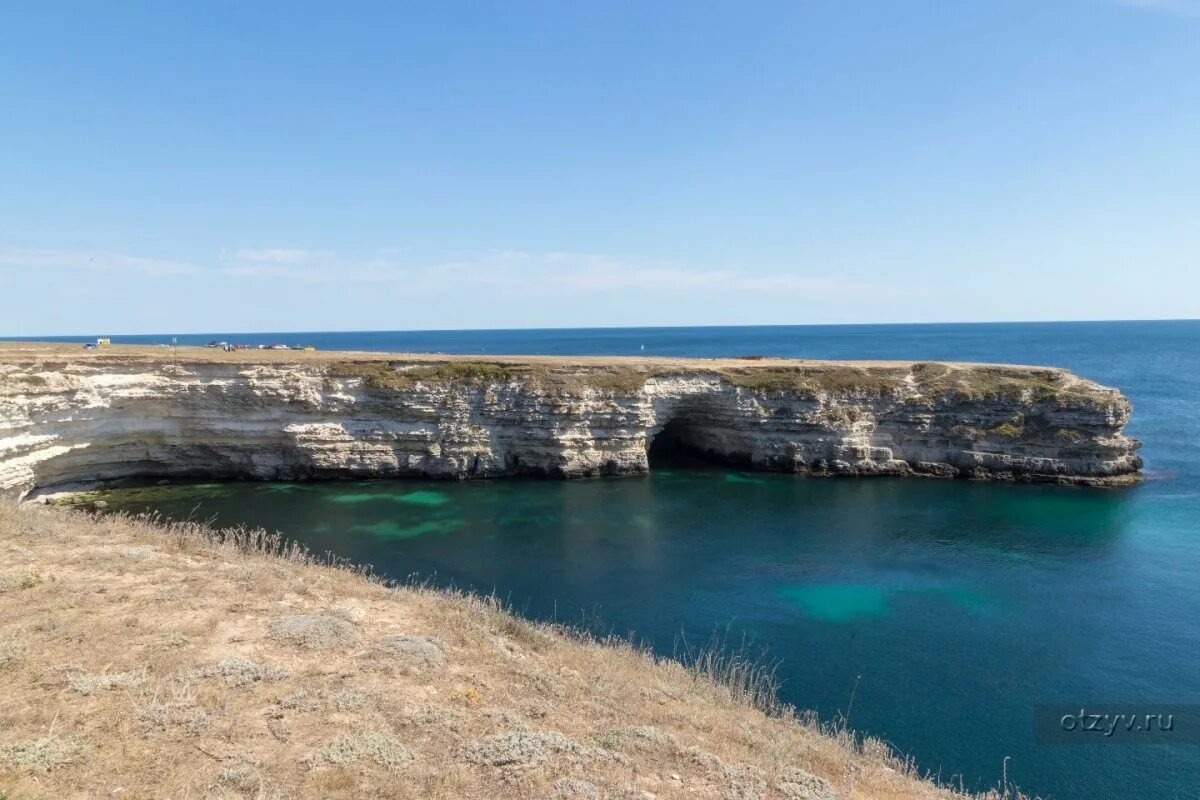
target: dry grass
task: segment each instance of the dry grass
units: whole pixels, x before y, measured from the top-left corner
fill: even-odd
[[[722,369],[721,376],[734,385],[762,391],[787,391],[810,395],[825,393],[841,394],[856,393],[879,396],[895,391],[904,385],[908,372],[907,368],[887,367],[865,367],[833,365],[815,367],[788,365],[767,365]]]
[[[328,374],[335,377],[360,379],[371,388],[400,391],[407,390],[421,384],[475,384],[505,382],[513,379],[527,371],[518,365],[480,362],[447,362],[431,364],[399,364],[388,361],[363,360],[334,362],[328,366]]]
[[[578,394],[587,389],[622,394],[637,392],[656,371],[648,367],[640,368],[619,365],[607,366],[557,366],[549,364],[496,361],[448,361],[429,364],[364,360],[335,362],[328,367],[328,375],[340,378],[358,378],[374,389],[404,391],[422,385],[490,386],[518,381],[523,385],[558,394]]]
[[[937,396],[952,393],[960,397],[975,399],[988,397],[1005,398],[1028,397],[1035,401],[1069,400],[1073,402],[1104,401],[1105,397],[1097,395],[1092,384],[1078,379],[1063,369],[1020,367],[996,365],[974,365],[969,367],[938,363],[916,363],[911,370],[915,385],[924,395]]]
[[[672,367],[651,361],[640,364],[551,363],[538,361],[451,361],[431,363],[367,360],[332,362],[327,374],[340,378],[358,378],[374,389],[405,391],[421,385],[486,387],[513,382],[554,395],[571,396],[590,390],[626,395],[639,392],[652,377],[691,371],[708,374],[735,386],[758,392],[787,392],[813,398],[824,395],[879,397],[895,394],[905,395],[913,402],[933,401],[947,396],[970,399],[996,398],[1009,399],[1027,398],[1034,401],[1108,402],[1109,396],[1063,370],[1042,368],[924,363],[906,365],[884,364],[858,364],[770,361],[730,364],[726,360]]]
[[[921,780],[881,744],[823,728],[777,704],[767,675],[742,660],[695,656],[692,667],[656,659],[622,641],[603,642],[514,618],[492,600],[413,587],[389,587],[344,567],[325,565],[265,534],[238,530],[220,532],[41,507],[0,505],[0,560],[7,588],[0,596],[0,797],[14,798],[496,798],[615,797],[700,798],[949,798],[959,796]]]
[[[471,356],[322,351],[315,352],[252,350],[228,352],[200,347],[160,348],[122,344],[86,352],[76,345],[0,341],[0,368],[7,364],[22,365],[24,374],[0,372],[0,388],[7,381],[12,392],[45,391],[46,378],[38,373],[60,372],[67,363],[76,369],[137,364],[231,364],[246,367],[270,365],[310,365],[334,380],[359,380],[375,390],[401,392],[420,386],[463,386],[483,389],[515,383],[555,396],[569,398],[590,390],[622,395],[637,393],[655,376],[690,374],[719,379],[747,390],[766,392],[795,392],[806,396],[833,395],[883,396],[897,391],[917,404],[949,396],[969,399],[1022,397],[1042,402],[1063,402],[1104,405],[1112,402],[1112,392],[1060,369],[1034,366],[893,361],[821,361],[798,359],[738,358],[709,359],[619,356]]]

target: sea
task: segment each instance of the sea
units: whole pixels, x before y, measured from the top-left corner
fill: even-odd
[[[630,636],[667,656],[715,643],[752,652],[774,668],[783,701],[887,742],[943,783],[973,791],[1012,787],[1046,798],[1200,798],[1200,739],[1186,707],[1200,705],[1200,321],[427,331],[178,335],[178,343],[282,343],[332,349],[480,354],[727,356],[980,361],[1062,366],[1127,394],[1135,407],[1127,433],[1144,441],[1145,483],[1114,490],[901,479],[828,479],[744,472],[711,464],[666,460],[644,477],[564,481],[514,479],[473,482],[393,481],[285,484],[240,483],[153,487],[113,494],[114,508],[276,529],[319,552],[330,551],[394,578],[426,581],[500,595],[520,614]],[[1094,715],[1179,709],[1176,728],[1114,737],[1088,730],[1046,732],[1063,707]],[[168,335],[113,337],[115,343],[171,343]]]

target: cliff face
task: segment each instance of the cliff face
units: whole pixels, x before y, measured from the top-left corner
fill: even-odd
[[[746,468],[843,475],[924,475],[1113,485],[1136,481],[1138,442],[1122,435],[1131,405],[1120,393],[1055,369],[969,365],[868,365],[789,362],[591,362],[419,360],[239,359],[81,357],[0,359],[0,494],[23,496],[33,489],[75,482],[142,476],[280,479],[413,476],[461,478],[531,475],[561,477],[642,473],[649,469],[648,447],[657,435]]]

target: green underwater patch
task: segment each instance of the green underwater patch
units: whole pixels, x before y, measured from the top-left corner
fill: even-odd
[[[414,538],[430,534],[445,534],[458,529],[464,524],[462,519],[446,519],[444,520],[428,520],[412,525],[403,525],[391,520],[386,520],[371,524],[354,526],[354,530],[367,533],[381,540],[401,540]]]
[[[346,505],[375,502],[383,500],[391,500],[392,498],[388,495],[377,493],[338,493],[328,498],[330,502]]]
[[[855,619],[886,616],[888,612],[886,592],[884,587],[866,584],[819,584],[815,585],[786,587],[781,592],[782,596],[796,604],[809,616],[820,621],[833,622],[843,622]]]
[[[396,502],[415,505],[426,506],[441,506],[447,504],[450,500],[446,493],[426,490],[422,490],[400,495],[395,497]]]
[[[447,504],[450,500],[446,493],[428,490],[419,490],[403,494],[378,492],[366,492],[340,493],[331,497],[329,501],[340,504],[349,505],[377,502],[386,502],[433,507]]]
[[[884,617],[891,613],[891,604],[899,598],[933,598],[972,612],[987,613],[992,605],[982,593],[969,587],[951,585],[897,586],[843,583],[785,587],[779,592],[782,596],[800,607],[806,615],[816,620],[828,622],[844,622],[858,619]]]

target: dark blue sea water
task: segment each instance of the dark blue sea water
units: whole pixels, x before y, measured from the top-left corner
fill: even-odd
[[[1194,798],[1200,790],[1200,746],[1160,738],[1157,744],[1038,744],[1032,718],[1036,704],[1200,704],[1200,321],[1092,323],[229,335],[180,336],[180,343],[218,338],[251,343],[282,341],[328,348],[476,353],[621,354],[716,356],[755,354],[823,358],[949,359],[1060,365],[1126,392],[1135,404],[1130,433],[1144,440],[1148,480],[1140,487],[1115,491],[887,479],[837,480],[750,474],[704,466],[660,464],[648,477],[567,482],[499,481],[460,484],[423,482],[169,487],[126,496],[125,506],[265,526],[403,578],[412,573],[500,594],[529,616],[570,621],[598,615],[616,631],[631,632],[670,654],[681,632],[694,642],[727,628],[733,641],[745,634],[779,660],[784,699],[832,719],[849,708],[852,726],[884,738],[944,779],[959,774],[969,790],[996,785],[1008,756],[1008,777],[1030,792],[1065,800],[1117,797]],[[121,337],[115,341],[163,341],[163,337]]]

